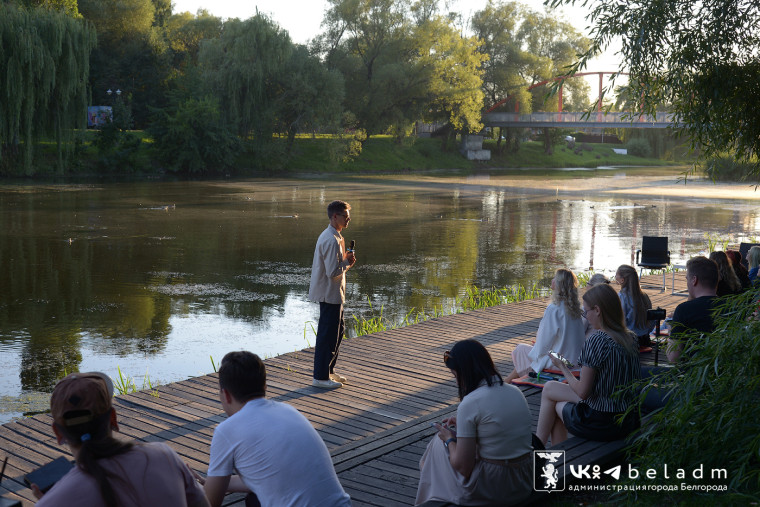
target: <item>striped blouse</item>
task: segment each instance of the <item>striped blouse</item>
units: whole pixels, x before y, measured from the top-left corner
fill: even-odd
[[[596,411],[618,413],[624,412],[631,402],[633,397],[632,393],[622,396],[613,394],[620,388],[630,384],[641,377],[641,373],[638,354],[632,354],[619,345],[607,334],[598,329],[584,343],[579,362],[582,366],[586,366],[596,369],[596,374],[591,394],[583,401]],[[634,348],[638,348],[637,341]]]

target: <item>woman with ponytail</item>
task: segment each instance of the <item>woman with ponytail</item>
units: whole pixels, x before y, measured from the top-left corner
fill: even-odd
[[[619,417],[627,411],[635,396],[630,385],[641,376],[636,336],[626,328],[621,304],[613,288],[605,283],[591,288],[583,296],[583,314],[596,330],[585,342],[579,360],[581,367],[580,380],[574,377],[562,361],[552,358],[554,365],[562,371],[568,383],[548,382],[543,388],[536,434],[545,445],[551,436],[551,446],[566,440],[568,431],[574,435],[591,440],[606,441],[621,439],[638,427],[639,421],[636,411],[629,413],[620,424]]]
[[[189,470],[176,453],[164,443],[139,444],[115,439],[112,433],[118,430],[116,412],[112,406],[113,386],[111,379],[101,372],[73,373],[58,382],[51,397],[52,428],[59,444],[67,444],[76,461],[76,466],[69,472],[44,495],[36,485],[32,485],[33,494],[39,499],[37,506],[143,507],[147,506],[164,507],[179,506],[186,507],[208,507],[208,502],[202,489]]]

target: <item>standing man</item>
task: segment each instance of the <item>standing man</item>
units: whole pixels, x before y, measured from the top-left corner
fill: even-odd
[[[353,251],[346,251],[345,243],[341,231],[349,226],[351,205],[343,201],[333,201],[327,207],[327,213],[330,223],[318,238],[314,254],[310,284],[309,299],[320,304],[320,312],[315,349],[313,379],[312,385],[319,388],[332,389],[340,387],[346,382],[346,378],[334,372],[334,368],[338,355],[339,348],[345,333],[343,306],[345,299],[346,271],[354,265],[356,261]]]

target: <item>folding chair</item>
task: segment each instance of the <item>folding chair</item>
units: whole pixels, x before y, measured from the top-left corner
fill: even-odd
[[[643,269],[654,270],[663,270],[663,293],[666,289],[665,284],[665,270],[670,264],[670,252],[668,249],[668,237],[643,236],[642,241],[642,248],[637,250],[636,255],[636,262],[640,269],[640,278],[643,273]]]

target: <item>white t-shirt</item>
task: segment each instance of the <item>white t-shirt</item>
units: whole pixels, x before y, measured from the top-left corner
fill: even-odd
[[[136,445],[126,453],[109,458],[101,458],[98,462],[111,476],[110,483],[121,506],[128,507],[208,506],[203,489],[198,485],[182,460],[170,447],[162,443],[148,443]],[[74,467],[46,493],[36,505],[42,507],[48,506],[63,507],[72,506],[105,507],[106,503],[101,495],[97,481],[78,467]]]
[[[464,397],[457,410],[457,437],[473,437],[477,439],[478,451],[481,457],[499,460],[517,458],[532,450],[532,424],[530,410],[523,394],[517,387],[509,384],[487,386],[485,383]]]
[[[245,404],[242,409],[218,425],[212,438],[208,476],[228,476],[236,473],[250,490],[255,493],[263,507],[310,506],[351,506],[350,498],[343,490],[336,475],[329,452],[322,439],[306,418],[290,405],[257,397]]]

